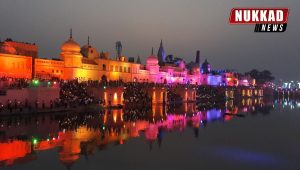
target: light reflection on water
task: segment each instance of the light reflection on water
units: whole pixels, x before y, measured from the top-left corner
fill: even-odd
[[[1,118],[0,142],[0,163],[2,167],[18,168],[16,165],[25,165],[31,162],[39,162],[39,154],[57,148],[56,153],[61,164],[70,169],[81,157],[98,154],[97,150],[102,150],[110,146],[117,146],[126,145],[129,139],[140,139],[147,141],[145,146],[151,151],[155,142],[161,147],[164,138],[173,132],[184,134],[187,129],[192,129],[193,134],[193,138],[199,138],[201,128],[206,128],[215,123],[220,122],[224,123],[234,120],[238,121],[242,123],[245,119],[239,120],[254,115],[266,115],[272,112],[273,109],[279,110],[284,109],[288,106],[292,109],[298,108],[298,102],[292,101],[285,101],[265,102],[261,99],[250,99],[237,103],[231,101],[218,105],[197,107],[195,103],[187,103],[181,106],[175,107],[171,107],[159,105],[154,105],[152,110],[135,109],[129,110],[110,110],[103,113],[83,114],[64,114],[58,113],[50,115],[38,115],[6,117]],[[215,147],[202,150],[207,154],[207,160],[211,155],[211,159],[230,159],[239,162],[245,162],[251,164],[264,164],[268,165],[275,162],[280,163],[284,161],[264,153],[259,153],[249,150],[226,147],[213,146]],[[219,129],[221,132],[223,124]],[[208,131],[205,135],[209,135]],[[163,144],[168,146],[168,143]],[[58,159],[54,156],[53,159]]]

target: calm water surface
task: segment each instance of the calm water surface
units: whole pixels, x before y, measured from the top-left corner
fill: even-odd
[[[6,117],[1,117],[0,140],[0,169],[24,169],[33,170],[72,169],[76,170],[89,169],[174,169],[278,169],[300,169],[300,104],[292,101],[277,102],[265,104],[260,101],[254,103],[246,101],[243,105],[237,106],[232,103],[226,103],[224,107],[206,108],[198,111],[195,104],[186,104],[180,107],[168,108],[157,105],[151,111],[141,110],[114,110],[103,113],[85,114],[61,114]]]

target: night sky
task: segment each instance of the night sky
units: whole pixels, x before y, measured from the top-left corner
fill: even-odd
[[[143,62],[150,53],[153,46],[157,52],[161,38],[163,40],[166,53],[183,58],[187,61],[194,60],[196,51],[201,49],[202,62],[206,57],[214,69],[222,68],[235,69],[241,72],[249,71],[253,68],[271,70],[277,79],[291,80],[300,80],[299,72],[300,56],[300,0],[294,0],[197,0],[82,0],[0,0],[0,34],[1,40],[8,38],[19,41],[33,42],[39,44],[39,55],[43,58],[58,58],[61,44],[68,39],[69,29],[73,27],[73,38],[82,45],[87,44],[87,36],[91,36],[91,44],[99,50],[103,50],[115,55],[114,49],[116,40],[122,42],[124,55],[135,57],[140,55]],[[287,31],[283,33],[254,33],[254,25],[236,26],[228,24],[229,11],[234,7],[290,7],[290,13]]]

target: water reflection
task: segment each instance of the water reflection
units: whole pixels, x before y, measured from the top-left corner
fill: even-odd
[[[300,100],[293,100],[288,98],[284,98],[282,99],[278,99],[274,101],[274,106],[275,106],[280,109],[291,109],[291,110],[295,109],[299,109],[300,107]]]
[[[210,123],[217,122],[224,122],[245,117],[249,114],[254,115],[261,113],[266,114],[270,112],[274,107],[272,102],[266,102],[261,99],[249,99],[247,100],[242,100],[238,102],[228,101],[222,104],[203,104],[187,103],[181,106],[172,106],[154,105],[152,110],[142,109],[108,110],[99,113],[81,114],[67,114],[57,113],[49,115],[39,115],[2,117],[0,121],[0,162],[1,166],[6,166],[33,161],[37,159],[38,151],[48,150],[54,148],[59,148],[58,153],[60,161],[69,169],[80,157],[88,158],[97,150],[101,150],[106,149],[108,145],[121,145],[126,144],[126,140],[139,137],[147,140],[146,145],[151,151],[154,146],[163,147],[164,133],[168,133],[172,131],[183,133],[185,128],[193,128],[195,138],[199,137],[199,129],[207,127]],[[291,104],[298,105],[298,103],[290,102]]]

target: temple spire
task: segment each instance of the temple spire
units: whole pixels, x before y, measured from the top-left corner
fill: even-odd
[[[138,57],[136,63],[141,64],[140,56],[138,54]]]
[[[154,55],[154,48],[152,47],[151,55]]]
[[[70,30],[70,39],[72,39],[72,27]]]
[[[88,46],[90,46],[90,37],[88,35]]]
[[[196,53],[196,58],[195,62],[198,64],[200,64],[200,51],[198,49]]]
[[[160,45],[157,56],[159,61],[159,65],[162,65],[160,66],[164,65],[164,64],[166,60],[166,55],[164,49],[162,40],[161,39]]]

